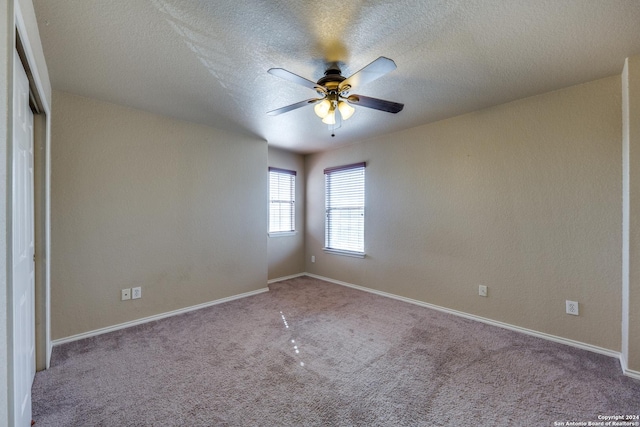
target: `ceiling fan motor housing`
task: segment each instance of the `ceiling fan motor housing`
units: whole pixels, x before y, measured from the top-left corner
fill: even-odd
[[[323,86],[329,91],[333,91],[337,90],[340,83],[346,79],[345,77],[341,75],[341,70],[336,66],[332,66],[324,72],[325,76],[318,80],[317,83],[318,85]]]

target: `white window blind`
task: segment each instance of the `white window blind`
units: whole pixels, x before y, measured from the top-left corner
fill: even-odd
[[[291,232],[295,231],[295,182],[296,172],[288,170],[269,167],[269,233]]]
[[[326,209],[325,230],[325,249],[356,254],[364,256],[364,221],[365,199],[365,162],[349,165],[324,169],[325,179],[325,205]]]

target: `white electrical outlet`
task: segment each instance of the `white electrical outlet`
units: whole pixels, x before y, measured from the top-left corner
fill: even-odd
[[[579,314],[579,304],[578,302],[566,300],[566,313],[572,315],[578,316]]]
[[[129,288],[125,289],[122,289],[121,292],[121,299],[122,301],[131,299],[131,289]]]
[[[487,297],[488,293],[488,289],[487,286],[483,285],[479,285],[478,292],[479,296],[486,297]]]
[[[311,257],[311,262],[314,263],[315,263],[315,257],[313,254]]]
[[[132,288],[132,299],[137,299],[141,298],[141,287],[136,287]]]

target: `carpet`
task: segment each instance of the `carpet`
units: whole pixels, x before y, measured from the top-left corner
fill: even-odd
[[[640,414],[640,381],[623,376],[617,359],[307,277],[301,277],[269,285],[271,291],[169,318],[54,347],[51,368],[36,374],[33,390],[33,415],[37,427],[54,426],[439,426],[462,425],[485,426],[552,426],[571,421],[582,423],[595,422],[606,416]]]

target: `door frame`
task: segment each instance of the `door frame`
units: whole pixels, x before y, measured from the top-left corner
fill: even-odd
[[[47,72],[43,56],[34,12],[30,1],[10,0],[2,6],[10,25],[3,36],[8,43],[1,49],[8,61],[6,78],[2,82],[5,87],[8,99],[13,100],[13,75],[14,49],[20,53],[23,66],[27,72],[34,103],[40,106],[40,114],[35,115],[39,127],[34,129],[34,144],[41,159],[34,166],[34,173],[39,173],[41,178],[34,181],[35,192],[42,192],[36,201],[39,207],[34,219],[34,226],[40,230],[36,237],[36,265],[42,265],[40,275],[36,277],[36,314],[39,318],[36,327],[36,337],[37,365],[40,369],[49,367],[51,355],[50,308],[50,195],[51,169],[50,165],[51,125],[51,96]],[[7,369],[0,377],[7,380],[7,389],[0,393],[0,425],[6,420],[11,426],[14,421],[14,388],[12,370],[14,365],[13,356],[14,347],[13,326],[13,284],[12,269],[7,267],[13,265],[12,243],[13,211],[12,195],[13,179],[13,166],[7,161],[3,175],[7,178],[3,186],[7,192],[3,195],[5,204],[2,215],[5,220],[5,264],[1,265],[6,283],[6,294],[1,299],[6,308],[6,317],[2,321],[2,340],[6,340],[6,352],[2,358],[6,357]],[[2,158],[13,159],[13,136],[10,127],[7,131],[6,150]],[[8,126],[12,126],[13,112],[11,106],[6,117]],[[0,307],[0,311],[4,311],[4,307]]]
[[[36,362],[37,370],[48,369],[50,365],[51,354],[50,313],[50,183],[51,179],[50,156],[50,143],[51,125],[50,102],[47,98],[36,62],[33,48],[19,1],[15,1],[14,8],[16,31],[15,48],[18,52],[28,77],[32,100],[36,109],[34,116],[34,219],[36,254],[36,305],[35,309],[36,317]]]

